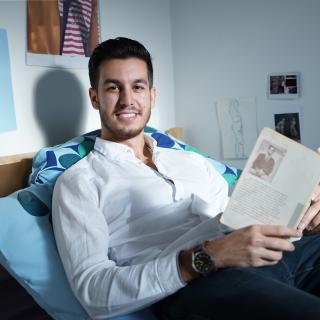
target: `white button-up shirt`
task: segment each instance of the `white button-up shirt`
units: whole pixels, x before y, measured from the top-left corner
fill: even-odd
[[[63,173],[58,179],[54,189],[53,200],[53,225],[58,249],[70,284],[77,298],[92,318],[101,319],[131,312],[145,307],[177,291],[185,285],[180,276],[177,261],[177,255],[180,250],[188,248],[205,240],[221,236],[223,231],[217,215],[225,209],[228,199],[228,188],[226,182],[205,158],[192,152],[161,148],[157,148],[155,140],[145,137],[153,153],[153,161],[157,168],[156,171],[134,156],[133,150],[125,145],[104,140],[98,137],[92,152]]]

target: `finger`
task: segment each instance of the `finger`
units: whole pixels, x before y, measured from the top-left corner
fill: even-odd
[[[310,231],[319,226],[320,222],[320,213],[319,211],[309,224],[306,228],[309,232]]]
[[[310,206],[303,217],[298,226],[298,229],[302,231],[303,230],[308,226],[309,226],[310,222],[320,213],[320,201],[318,201],[314,203],[310,205]],[[311,231],[308,229],[307,229],[307,230]],[[311,227],[313,226],[312,224]]]
[[[310,231],[306,230],[305,229],[305,234],[307,235],[311,235],[320,233],[320,224],[311,230]]]
[[[262,244],[263,248],[267,250],[278,251],[290,251],[288,252],[294,251],[295,247],[294,247],[293,243],[288,240],[279,238],[268,237],[264,237]]]
[[[300,222],[298,226],[298,230],[299,229],[302,231],[306,229],[306,227],[309,226],[307,229],[309,231],[316,225],[311,225],[310,227],[309,225],[310,223],[318,213],[316,210],[317,203],[320,203],[320,187],[319,185],[315,187],[315,188],[312,195],[312,200],[309,208]]]
[[[285,238],[288,237],[299,237],[301,236],[301,232],[302,231],[291,228],[285,226],[277,225],[260,225],[261,231],[262,234],[266,236],[281,237]]]
[[[277,262],[281,260],[283,256],[283,252],[281,251],[271,250],[263,248],[262,247],[261,253],[259,254],[261,254],[260,258],[267,261],[273,261]]]
[[[253,264],[245,264],[245,266],[252,267],[250,266],[256,267],[260,267],[271,266],[276,264],[280,261],[278,260],[274,260],[270,261],[272,260],[263,259],[259,259]]]
[[[276,264],[281,260],[282,256],[282,253],[274,254],[274,252],[271,254],[266,253],[261,256],[263,257],[257,257],[252,261],[248,263],[247,262],[247,266],[259,267],[275,265]]]
[[[279,261],[274,260],[276,261],[263,260],[262,258],[262,266],[271,266],[277,264]]]

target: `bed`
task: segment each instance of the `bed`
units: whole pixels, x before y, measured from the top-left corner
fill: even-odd
[[[38,305],[22,286],[8,273],[5,268],[0,265],[0,284],[2,289],[0,292],[1,309],[0,307],[0,319],[31,319],[38,320],[53,319],[42,309]],[[18,155],[3,157],[0,158],[0,197],[4,197],[19,189],[26,187],[28,182],[28,177],[31,171],[32,159],[35,153],[27,153]]]
[[[1,288],[6,288],[0,292],[0,319],[22,319],[43,320],[47,319],[68,320],[88,320],[88,316],[73,295],[67,281],[56,249],[51,222],[51,196],[55,181],[62,172],[92,150],[95,138],[101,132],[97,130],[74,138],[61,145],[41,149],[36,154],[30,153],[0,158],[0,280]],[[222,175],[231,187],[241,174],[239,170],[221,163],[211,158],[189,145],[183,142],[182,129],[174,128],[167,133],[147,126],[145,132],[157,140],[158,146],[167,148],[180,149],[199,153],[208,158],[212,164]],[[140,312],[114,318],[112,320],[150,320],[154,318],[148,308]]]

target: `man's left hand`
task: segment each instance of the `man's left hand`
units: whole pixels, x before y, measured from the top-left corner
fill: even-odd
[[[299,224],[298,229],[305,232],[303,233],[306,234],[311,234],[320,233],[320,186],[317,186],[314,191],[313,194],[310,206],[309,207],[304,216]]]

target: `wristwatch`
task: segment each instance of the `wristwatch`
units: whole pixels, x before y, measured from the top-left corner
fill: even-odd
[[[204,244],[199,246],[193,251],[192,256],[192,266],[195,271],[203,276],[205,276],[212,272],[217,270],[213,257],[204,249],[206,241]]]

